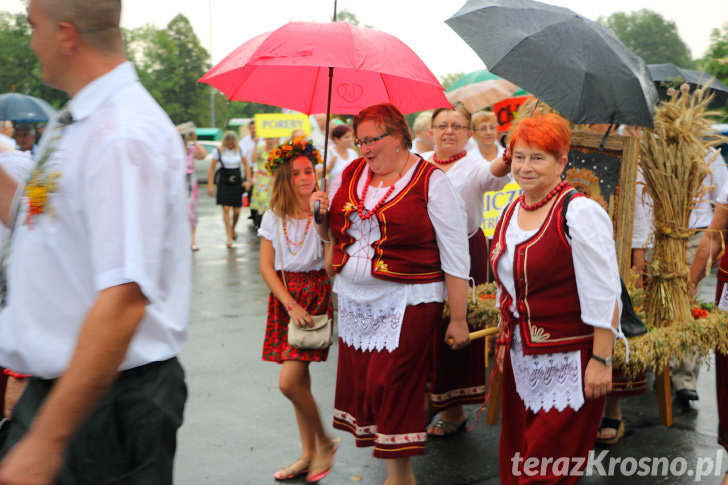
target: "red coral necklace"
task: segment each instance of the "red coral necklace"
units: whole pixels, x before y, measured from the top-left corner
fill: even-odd
[[[467,155],[467,151],[463,151],[450,158],[443,160],[439,159],[436,154],[433,153],[433,160],[437,163],[442,165],[446,165],[452,163],[459,160],[463,158]]]
[[[541,200],[535,204],[531,205],[526,204],[525,199],[525,194],[521,194],[519,201],[520,205],[524,210],[529,211],[533,211],[543,206],[551,200],[555,196],[561,192],[568,184],[567,180],[563,180]]]
[[[370,168],[368,173],[359,203],[356,208],[359,216],[361,220],[365,220],[371,218],[387,200],[394,190],[396,181],[391,184],[388,190],[372,209],[365,214],[364,211],[364,204],[371,181],[373,172]],[[402,168],[399,173],[398,180],[402,178],[402,173],[406,167],[409,161],[409,154]]]

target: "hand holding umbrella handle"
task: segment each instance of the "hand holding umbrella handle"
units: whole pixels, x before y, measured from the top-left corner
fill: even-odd
[[[323,222],[324,216],[320,211],[320,201],[315,199],[314,204],[314,208],[313,213],[315,222],[319,224]],[[322,177],[320,184],[321,189],[323,192],[327,192],[327,185],[326,178]]]

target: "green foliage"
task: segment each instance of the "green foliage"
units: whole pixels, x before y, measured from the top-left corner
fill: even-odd
[[[710,37],[711,41],[710,46],[706,54],[701,60],[701,69],[714,76],[728,86],[728,22],[719,29],[713,29]],[[723,107],[723,119],[718,121],[725,122],[728,118],[728,105]]]
[[[13,14],[6,12],[0,12],[0,64],[0,94],[8,93],[13,91],[38,97],[47,101],[56,107],[60,107],[68,99],[66,94],[43,84],[40,79],[41,69],[39,61],[29,46],[32,33],[25,14]]]
[[[445,90],[449,89],[452,85],[456,81],[465,75],[462,71],[457,73],[449,73],[444,75],[440,77],[440,82]]]
[[[648,64],[672,63],[680,67],[692,69],[695,64],[691,57],[689,49],[679,36],[674,22],[665,20],[660,14],[646,9],[630,13],[618,12],[605,19],[600,17],[599,22],[611,28],[624,44]]]

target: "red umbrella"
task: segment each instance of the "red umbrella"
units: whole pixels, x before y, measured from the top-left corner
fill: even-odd
[[[200,81],[211,85],[223,92],[232,100],[256,102],[287,108],[308,114],[327,112],[327,105],[330,95],[330,112],[340,114],[354,114],[371,105],[389,101],[404,113],[450,106],[440,83],[419,57],[404,43],[392,35],[372,29],[357,27],[345,22],[318,23],[314,22],[291,22],[271,32],[254,37],[238,47],[203,76]],[[330,83],[330,67],[334,75]]]

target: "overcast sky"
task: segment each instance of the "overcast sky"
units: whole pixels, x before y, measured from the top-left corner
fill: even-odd
[[[329,21],[333,13],[334,0],[123,0],[122,27],[133,28],[150,23],[162,28],[179,12],[189,18],[203,46],[208,49],[212,48],[212,59],[215,64],[236,47],[255,35],[272,30],[289,21]],[[338,0],[338,11],[346,9],[354,13],[363,25],[368,25],[396,36],[409,45],[438,77],[449,73],[468,72],[486,67],[476,55],[444,22],[466,2],[445,0],[430,2],[419,0]],[[692,51],[693,57],[702,57],[709,44],[710,31],[728,22],[728,8],[725,0],[612,0],[608,1],[578,0],[551,0],[546,3],[567,7],[588,18],[595,20],[600,16],[608,16],[616,11],[630,12],[644,8],[658,12],[665,18],[676,23],[679,35]],[[2,0],[2,10],[21,12],[25,9],[22,0]]]

